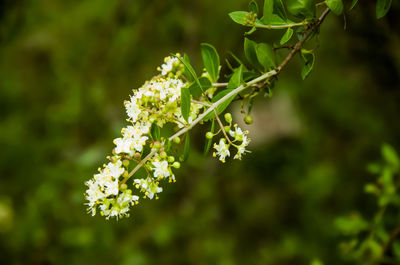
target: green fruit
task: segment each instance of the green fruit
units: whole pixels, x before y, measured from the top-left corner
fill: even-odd
[[[212,132],[207,132],[206,135],[207,140],[208,139],[212,139],[214,135]]]
[[[251,115],[246,115],[244,118],[244,122],[247,124],[252,124],[253,123],[253,119]]]

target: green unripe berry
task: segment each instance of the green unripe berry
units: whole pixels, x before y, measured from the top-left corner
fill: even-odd
[[[207,139],[212,139],[214,135],[212,132],[207,132],[205,136],[206,136]]]
[[[130,162],[130,161],[126,159],[122,161],[123,166],[128,167]]]
[[[247,124],[252,124],[253,123],[253,119],[251,115],[246,115],[244,118],[244,122]]]
[[[125,172],[121,175],[125,178],[127,178],[129,175],[128,171],[123,171]]]
[[[180,168],[180,163],[178,162],[174,162],[172,165],[172,167],[177,168],[177,169]]]
[[[181,143],[180,142],[180,138],[178,137],[176,137],[172,140],[177,144]]]
[[[226,122],[231,123],[232,121],[232,115],[230,113],[226,113],[224,116],[224,117],[226,121]]]
[[[225,132],[229,132],[231,127],[229,126],[224,126],[224,128]]]
[[[155,143],[154,141],[153,148],[160,149],[161,147],[161,143],[158,141],[156,141]]]
[[[168,158],[168,162],[171,163],[175,161],[175,158],[173,156],[169,156]]]
[[[121,185],[120,188],[122,190],[126,190],[127,188],[127,183],[126,185],[125,183]]]
[[[165,151],[161,151],[160,153],[160,157],[164,159],[165,157],[166,159],[167,155]]]
[[[135,159],[139,159],[141,156],[141,154],[139,153],[135,153],[134,156]]]

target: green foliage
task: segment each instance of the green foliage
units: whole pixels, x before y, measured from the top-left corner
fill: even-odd
[[[303,66],[301,72],[301,76],[303,80],[308,76],[313,68],[315,60],[315,57],[313,51],[302,49],[301,52],[301,56],[303,60]]]
[[[288,28],[285,33],[282,37],[280,41],[280,45],[283,45],[289,41],[293,35],[294,32],[292,28]]]
[[[316,10],[315,5],[315,0],[287,0],[286,2],[288,11],[293,15],[297,17],[310,19],[315,17]]]
[[[376,7],[376,17],[379,19],[385,16],[389,10],[391,6],[392,2],[392,0],[377,0]]]
[[[191,101],[190,91],[189,88],[185,87],[182,87],[181,90],[181,111],[182,115],[187,122],[188,120],[190,111]]]
[[[201,52],[205,68],[210,75],[213,81],[215,82],[218,80],[219,74],[219,69],[220,61],[219,56],[216,50],[213,46],[209,44],[203,43],[201,46]]]
[[[257,54],[257,43],[247,38],[245,38],[244,43],[244,52],[247,59],[249,63],[257,69],[262,69],[262,67],[258,61]]]
[[[249,16],[249,12],[243,11],[236,11],[229,13],[230,18],[235,22],[241,25],[247,25],[247,17]]]
[[[207,77],[200,77],[198,79],[201,86],[200,88],[197,82],[192,83],[189,88],[190,92],[191,95],[195,97],[200,95],[203,93],[213,85]]]
[[[331,10],[334,14],[338,15],[342,14],[343,10],[343,4],[342,0],[326,0],[326,4]]]
[[[158,141],[159,140],[160,140],[161,133],[160,132],[160,127],[155,124],[152,124],[151,129],[151,134],[154,140]]]
[[[268,70],[274,67],[275,67],[276,64],[275,63],[273,51],[271,47],[266,43],[258,43],[256,47],[256,54],[258,62],[263,66],[264,70]]]
[[[376,183],[369,183],[365,185],[364,190],[365,192],[376,196],[378,208],[374,217],[368,219],[361,217],[359,213],[354,213],[349,216],[337,218],[335,224],[338,230],[344,235],[349,237],[347,241],[341,243],[340,247],[345,258],[356,261],[361,264],[378,264],[383,261],[393,264],[400,262],[399,258],[395,256],[387,255],[391,249],[395,252],[398,242],[396,241],[400,232],[400,228],[397,223],[388,222],[393,216],[394,209],[394,216],[398,216],[398,212],[400,209],[400,194],[398,193],[400,176],[399,159],[395,150],[388,144],[382,145],[381,154],[383,158],[382,162],[370,164],[368,167],[369,171],[379,175]]]

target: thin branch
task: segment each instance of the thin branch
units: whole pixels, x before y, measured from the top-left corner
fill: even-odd
[[[225,87],[229,84],[227,83],[212,83],[212,86],[215,87]]]
[[[255,22],[254,27],[258,28],[273,29],[282,29],[291,28],[295,27],[302,26],[310,24],[311,23],[306,21],[304,22],[295,23],[284,25],[265,25],[256,23]]]
[[[221,121],[220,120],[216,110],[214,109],[215,118],[217,121],[217,122],[219,125],[225,137],[230,144],[232,144],[231,140],[229,138],[226,133],[224,129],[224,127]]]

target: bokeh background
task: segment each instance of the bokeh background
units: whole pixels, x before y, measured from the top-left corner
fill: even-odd
[[[311,259],[318,258],[328,264],[342,264],[337,248],[340,237],[334,227],[334,218],[356,209],[368,216],[376,210],[375,202],[362,192],[363,184],[375,178],[364,170],[368,162],[378,159],[380,146],[385,141],[400,150],[400,3],[394,0],[390,13],[380,21],[375,19],[375,1],[362,1],[346,18],[329,15],[322,27],[319,41],[315,43],[317,57],[314,70],[306,81],[301,81],[299,57],[293,60],[280,76],[271,99],[259,97],[253,112],[255,123],[248,127],[252,139],[251,152],[241,161],[230,161],[222,165],[216,159],[202,156],[205,127],[194,130],[191,157],[177,173],[177,184],[166,187],[159,200],[143,202],[133,209],[131,218],[116,221],[88,215],[84,205],[84,182],[91,178],[113,147],[112,139],[118,137],[125,120],[123,102],[134,89],[154,75],[163,58],[173,52],[186,52],[199,71],[201,63],[200,42],[211,42],[225,59],[230,50],[242,57],[243,28],[229,20],[229,12],[248,8],[246,0],[151,0],[72,0],[66,1],[44,0],[0,0],[0,264],[116,264],[127,265],[164,264],[309,264]],[[260,32],[251,37],[276,41],[283,32],[273,33]],[[241,120],[240,112],[233,106],[234,119]]]

